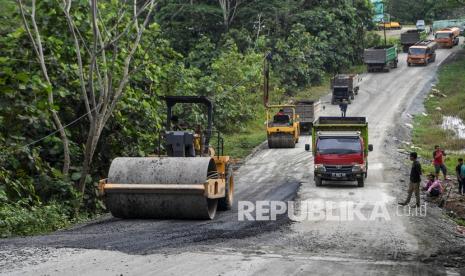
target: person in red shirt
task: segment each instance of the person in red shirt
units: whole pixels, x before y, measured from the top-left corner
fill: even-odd
[[[436,177],[438,180],[440,171],[442,171],[442,172],[444,176],[444,180],[448,179],[447,178],[447,169],[444,163],[444,158],[446,155],[444,151],[438,146],[440,145],[436,145],[433,154],[433,164],[435,168]]]

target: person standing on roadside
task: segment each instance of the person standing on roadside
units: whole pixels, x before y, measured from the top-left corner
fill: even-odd
[[[444,158],[446,155],[444,151],[444,150],[441,149],[439,145],[436,145],[433,154],[433,164],[435,168],[436,178],[439,178],[439,174],[441,170],[444,176],[444,180],[447,180],[447,169],[444,163]]]
[[[462,184],[463,191],[462,196],[465,192],[465,165],[463,163],[463,159],[462,162],[460,173],[460,181],[461,179],[460,183]]]
[[[458,164],[456,167],[456,174],[458,182],[458,186],[459,190],[458,189],[459,194],[464,195],[465,193],[465,182],[462,178],[462,167],[464,167],[463,160],[464,159],[460,158],[458,160]]]
[[[342,117],[346,117],[346,115],[348,104],[346,100],[343,100],[340,104],[339,106],[341,111],[341,115]]]
[[[410,201],[413,193],[415,193],[416,203],[415,207],[419,207],[420,205],[420,186],[422,171],[421,165],[418,160],[418,156],[416,152],[411,152],[410,155],[410,160],[412,161],[412,165],[410,175],[410,182],[409,186],[407,199],[403,202],[399,202],[398,204],[403,206],[408,205]]]

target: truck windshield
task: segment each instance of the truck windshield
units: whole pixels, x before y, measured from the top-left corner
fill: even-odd
[[[448,33],[437,33],[436,36],[436,38],[440,38],[438,39],[444,38],[448,38],[452,35]]]
[[[423,48],[410,48],[409,50],[409,54],[412,55],[424,55],[425,53],[425,49]]]
[[[320,137],[317,142],[317,152],[321,154],[350,154],[361,153],[362,149],[360,141],[358,137]]]

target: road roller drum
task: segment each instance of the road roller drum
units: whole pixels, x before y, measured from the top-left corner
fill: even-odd
[[[113,216],[121,218],[168,218],[191,219],[213,219],[216,213],[219,198],[225,198],[225,180],[220,178],[214,159],[207,157],[163,157],[141,158],[114,158],[110,168],[108,178],[102,188],[106,205]]]

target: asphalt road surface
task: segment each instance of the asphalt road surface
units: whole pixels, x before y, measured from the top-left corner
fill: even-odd
[[[401,140],[408,139],[410,112],[421,111],[422,98],[434,82],[437,68],[451,54],[457,51],[457,47],[451,50],[438,50],[436,62],[425,67],[407,67],[405,53],[399,56],[399,67],[388,73],[374,73],[363,75],[360,93],[348,109],[348,116],[366,116],[370,129],[370,142],[375,147],[369,158],[369,174],[364,188],[357,188],[355,182],[344,185],[330,182],[321,187],[316,187],[313,181],[313,156],[304,150],[304,145],[310,142],[310,136],[303,136],[295,149],[270,149],[263,147],[248,158],[236,173],[236,201],[295,201],[330,202],[329,208],[314,209],[325,215],[325,219],[315,220],[292,221],[284,214],[271,221],[239,221],[237,205],[233,211],[219,213],[216,219],[211,221],[121,220],[107,216],[71,229],[41,236],[0,240],[0,274],[9,275],[180,275],[304,274],[309,275],[459,275],[464,272],[443,260],[457,258],[449,249],[455,246],[463,246],[464,240],[454,234],[454,225],[435,207],[427,207],[427,216],[410,216],[404,212],[399,213],[396,202],[405,194],[408,165],[406,156],[396,152]],[[335,206],[344,206],[348,201],[362,206],[356,219],[340,219],[343,212]],[[339,107],[330,105],[330,99],[327,95],[323,100],[325,115],[339,115]],[[372,219],[373,210],[377,208],[385,216]],[[297,214],[304,213],[301,206],[296,206]],[[329,218],[329,214],[339,215],[339,219]]]

